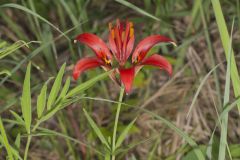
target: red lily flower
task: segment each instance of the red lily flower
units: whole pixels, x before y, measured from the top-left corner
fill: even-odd
[[[92,57],[86,57],[79,60],[75,66],[73,72],[73,77],[75,80],[86,70],[102,66],[105,70],[109,70],[115,68],[115,72],[110,76],[114,81],[117,81],[116,73],[120,73],[120,82],[124,85],[126,93],[128,93],[131,91],[132,85],[134,78],[139,70],[145,65],[150,65],[158,67],[166,71],[170,76],[172,73],[172,67],[170,63],[166,59],[160,55],[156,54],[146,57],[149,50],[155,45],[162,42],[176,44],[173,40],[161,35],[153,35],[146,38],[139,42],[132,54],[135,38],[134,37],[134,32],[133,23],[128,21],[127,20],[125,25],[117,19],[116,25],[114,26],[109,22],[109,32],[110,30],[109,39],[109,48],[102,39],[95,35],[90,33],[84,33],[77,36],[76,40],[86,45],[92,49],[96,55]],[[125,65],[132,52],[131,62],[132,66],[130,68],[126,68]],[[114,60],[118,62],[118,66],[117,68],[113,67]]]

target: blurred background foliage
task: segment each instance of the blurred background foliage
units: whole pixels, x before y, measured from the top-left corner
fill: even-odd
[[[125,103],[147,109],[171,121],[178,127],[190,135],[194,140],[200,144],[202,150],[206,151],[217,120],[217,114],[221,109],[223,97],[226,66],[224,53],[211,2],[210,0],[144,0],[140,1],[134,0],[127,1],[119,0],[1,0],[0,5],[0,101],[0,112],[2,117],[6,119],[11,118],[9,110],[20,113],[20,97],[28,60],[32,63],[31,85],[32,91],[32,103],[36,105],[36,98],[44,82],[56,75],[61,65],[65,62],[67,63],[65,77],[71,74],[74,65],[79,58],[93,54],[90,49],[82,45],[73,43],[73,39],[82,32],[93,32],[107,41],[108,31],[108,22],[114,22],[118,18],[123,20],[128,19],[134,22],[136,43],[146,36],[154,34],[163,34],[177,41],[178,47],[158,45],[152,49],[150,53],[157,52],[167,57],[174,67],[173,77],[169,78],[165,73],[154,68],[143,70],[139,73],[134,83],[134,91],[123,99]],[[127,139],[124,144],[128,148],[126,153],[120,155],[118,159],[146,159],[150,160],[159,159],[182,159],[187,160],[194,159],[194,154],[191,148],[175,133],[158,120],[134,108],[123,107],[120,117],[119,132],[123,129],[129,122],[137,116],[138,118]],[[106,137],[111,136],[116,107],[112,104],[102,100],[97,101],[88,99],[84,99],[62,110],[53,118],[42,126],[86,143],[99,150],[101,146],[96,136],[89,126],[83,114],[82,107],[85,107],[101,128]],[[55,135],[34,137],[29,153],[29,158],[34,160],[43,159],[92,159],[101,159],[98,154],[85,146]],[[240,58],[240,5],[238,0],[220,0],[229,33],[234,17],[236,21],[233,29],[232,42],[238,67]],[[240,159],[240,146],[239,142],[240,134],[240,124],[238,111],[234,109],[229,114],[228,142],[230,151],[233,159]],[[84,93],[88,97],[101,98],[111,100],[117,100],[119,87],[110,81],[102,81]],[[187,113],[197,90],[202,79],[215,65],[221,63],[213,75],[208,78],[199,95],[188,118]],[[18,132],[24,132],[23,128],[17,126],[11,123],[6,123],[5,128],[10,141],[14,141]],[[70,86],[75,86],[103,72],[102,70],[98,69],[85,73],[78,82],[72,81]],[[214,137],[214,148],[217,152],[220,132],[218,128]],[[4,149],[0,147],[0,154],[3,158],[6,153]],[[217,158],[218,154],[213,151],[212,156]],[[24,137],[21,144],[25,145]]]

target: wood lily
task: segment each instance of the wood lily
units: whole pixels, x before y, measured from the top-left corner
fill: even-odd
[[[98,67],[101,67],[106,70],[114,69],[114,72],[110,76],[116,83],[117,81],[119,85],[123,84],[125,88],[125,93],[130,93],[134,79],[139,70],[145,65],[149,65],[158,67],[166,71],[170,76],[172,73],[172,67],[170,63],[162,56],[156,53],[148,57],[146,56],[150,49],[155,45],[162,42],[167,43],[171,43],[174,45],[176,45],[174,41],[164,36],[160,35],[154,35],[147,37],[138,43],[133,52],[135,38],[134,37],[134,32],[133,23],[128,21],[127,20],[125,24],[119,21],[118,19],[114,27],[111,22],[109,25],[109,41],[108,45],[100,38],[94,34],[88,33],[83,33],[77,36],[76,40],[86,45],[91,48],[94,52],[96,56],[88,57],[83,58],[78,61],[74,68],[73,73],[73,78],[76,80],[84,71]],[[131,65],[127,67],[127,61],[131,55],[130,63]],[[116,74],[120,75],[118,80]]]

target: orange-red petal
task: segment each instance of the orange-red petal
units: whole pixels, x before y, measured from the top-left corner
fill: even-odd
[[[134,78],[135,74],[135,67],[132,67],[127,69],[121,68],[119,69],[120,77],[120,79],[125,88],[125,92],[128,93],[132,92],[131,91]]]
[[[79,35],[76,37],[76,41],[77,40],[82,43],[85,44],[91,48],[100,59],[105,59],[110,60],[112,59],[112,55],[109,50],[107,46],[103,40],[97,36],[93,34],[89,33],[84,33]]]
[[[132,58],[132,63],[136,63],[137,61],[137,63],[144,59],[144,58],[149,50],[155,45],[158,43],[164,42],[167,43],[171,43],[175,45],[176,45],[174,41],[169,38],[166,37],[161,35],[153,35],[148,37],[147,37],[141,41],[140,41],[135,50],[133,53]]]
[[[99,58],[95,57],[87,57],[80,59],[77,63],[74,68],[73,73],[72,75],[75,80],[79,79],[78,78],[81,74],[82,73],[86,70],[98,67],[102,65],[103,65],[103,63]]]
[[[158,67],[161,69],[165,70],[170,75],[172,75],[172,65],[168,62],[167,58],[166,60],[163,56],[156,54],[154,54],[148,57],[143,60],[142,61],[140,64],[141,65],[150,65]]]
[[[128,58],[131,54],[134,46],[134,43],[135,39],[134,34],[129,40],[126,47],[125,57],[126,55],[125,60],[126,62]]]

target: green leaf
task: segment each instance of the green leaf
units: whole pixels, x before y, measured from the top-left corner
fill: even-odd
[[[230,146],[230,150],[232,158],[236,158],[237,159],[238,158],[239,160],[240,156],[240,144],[234,144]]]
[[[15,140],[14,144],[15,144],[16,147],[18,149],[16,150],[16,154],[14,152],[12,148],[12,152],[13,152],[15,159],[19,159],[19,150],[20,150],[21,137],[20,137],[20,133],[19,132]],[[16,155],[17,154],[17,155]]]
[[[93,120],[89,115],[85,109],[83,108],[84,113],[88,121],[96,134],[100,140],[106,147],[110,149],[110,147],[107,141],[103,135],[101,131],[97,126],[95,122]]]
[[[21,138],[21,134],[19,132],[16,138],[15,143],[15,144],[18,149],[20,149]]]
[[[52,88],[50,92],[47,104],[47,110],[50,110],[52,106],[55,101],[61,86],[62,79],[65,69],[66,63],[64,63],[61,68],[55,80]]]
[[[60,99],[64,98],[66,95],[69,89],[70,83],[70,79],[71,81],[70,77],[68,77],[61,92],[59,98]]]
[[[212,142],[213,140],[212,144],[212,148],[211,151],[212,159],[218,159],[218,155],[219,147],[220,143],[219,145],[220,140],[219,137],[214,136]]]
[[[1,140],[7,151],[8,156],[10,160],[13,160],[13,155],[11,151],[11,147],[8,141],[8,139],[3,125],[1,117],[0,118],[0,126]]]
[[[62,102],[58,102],[57,100],[57,104],[55,104],[54,108],[53,108],[46,113],[39,121],[43,122],[50,118],[58,111],[66,106],[66,104],[69,105],[72,103],[77,102],[75,101],[80,99],[76,96],[79,96],[79,93],[84,91],[92,86],[93,86],[93,84],[102,79],[108,76],[111,72],[112,71],[109,71],[89,80],[86,82],[76,87],[69,91],[69,92],[64,98],[66,99]],[[66,91],[68,87],[67,87],[69,82],[65,82],[68,84],[65,84],[61,93],[61,94],[65,94]],[[74,99],[69,99],[72,98]],[[76,97],[78,98],[75,98]]]
[[[13,156],[17,158],[15,159],[22,160],[22,158],[21,158],[18,151],[14,148],[10,146],[12,154],[15,155]]]
[[[10,112],[14,117],[17,121],[18,122],[23,125],[25,125],[25,123],[23,119],[21,118],[23,117],[21,117],[15,112],[11,110],[10,111]]]
[[[58,103],[55,107],[50,110],[43,116],[38,120],[41,122],[45,121],[52,117],[55,113],[67,106],[68,106],[73,103],[74,103],[83,97],[74,97],[73,99],[69,99],[65,100],[62,102],[58,102]]]
[[[37,113],[39,119],[41,117],[46,105],[46,100],[47,88],[47,84],[45,83],[41,90],[41,91],[37,99]]]
[[[32,118],[31,111],[31,99],[30,82],[30,77],[31,67],[31,63],[29,63],[27,67],[27,69],[24,82],[23,87],[23,91],[21,99],[21,106],[23,117],[25,122],[25,126],[28,134],[30,134],[31,118]]]
[[[120,147],[122,143],[126,137],[130,129],[131,129],[137,118],[135,118],[123,131],[119,137],[116,143],[116,148]]]
[[[106,72],[99,75],[94,78],[92,78],[92,79],[85,82],[81,84],[69,91],[69,92],[66,96],[66,98],[75,96],[80,93],[89,88],[98,81],[103,79],[107,77],[112,71],[113,70]]]

